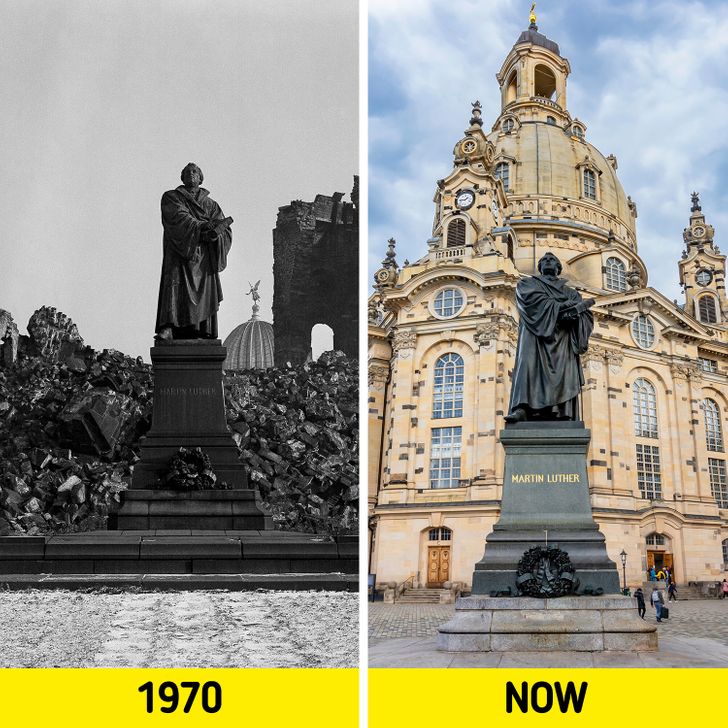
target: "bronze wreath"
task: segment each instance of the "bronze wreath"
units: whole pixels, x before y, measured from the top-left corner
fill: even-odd
[[[567,552],[555,547],[535,546],[524,552],[518,564],[516,576],[516,584],[519,594],[535,597],[547,598],[565,596],[574,592],[577,584],[574,577],[575,571]]]

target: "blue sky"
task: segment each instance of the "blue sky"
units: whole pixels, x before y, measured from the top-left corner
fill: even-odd
[[[154,331],[161,262],[160,197],[165,190],[178,186],[181,168],[190,160],[199,163],[212,196],[233,219],[233,247],[222,280],[224,298],[218,319],[222,338],[251,315],[247,283],[261,279],[261,316],[270,322],[273,287],[272,233],[278,208],[295,199],[312,200],[316,194],[349,193],[358,167],[358,9],[356,0],[183,0],[0,0],[0,100],[0,137],[3,141],[3,228],[0,243],[0,307],[11,311],[22,333],[33,311],[43,305],[54,306],[73,318],[86,342],[97,349],[114,348],[147,358]]]
[[[572,70],[567,86],[569,112],[587,124],[587,139],[605,155],[616,154],[620,181],[638,206],[637,228],[639,251],[649,270],[649,285],[682,302],[677,269],[690,209],[690,192],[697,189],[708,221],[716,227],[716,243],[728,247],[728,2],[600,2],[538,2],[537,11],[539,31],[558,43]],[[530,2],[511,0],[480,2],[473,0],[369,0],[369,265],[371,274],[381,264],[389,236],[397,239],[398,262],[415,260],[425,253],[434,211],[432,200],[436,180],[447,175],[452,167],[452,148],[468,124],[471,101],[481,100],[485,127],[489,129],[501,109],[495,74],[528,21]]]

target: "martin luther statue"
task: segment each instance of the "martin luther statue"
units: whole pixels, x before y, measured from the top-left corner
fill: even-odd
[[[161,341],[176,339],[214,339],[218,336],[217,313],[222,296],[219,273],[225,269],[232,239],[230,224],[234,221],[229,217],[225,218],[219,205],[209,197],[209,191],[201,187],[203,176],[201,169],[194,163],[188,163],[181,173],[182,185],[163,194],[161,202],[161,210],[163,229],[163,258],[156,326],[156,340]]]
[[[593,316],[590,309],[595,304],[595,299],[584,299],[559,276],[562,270],[561,262],[549,251],[538,262],[539,274],[520,280],[516,289],[516,302],[520,317],[515,369],[513,373],[509,413],[504,420],[510,424],[530,420],[579,420],[578,396],[585,381],[579,356],[586,352],[593,327]]]

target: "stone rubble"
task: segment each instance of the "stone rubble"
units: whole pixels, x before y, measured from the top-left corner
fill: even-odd
[[[151,366],[112,349],[98,352],[85,345],[71,319],[52,308],[44,307],[34,313],[28,325],[29,336],[19,335],[9,313],[0,309],[0,403],[0,535],[60,533],[105,528],[108,514],[118,507],[121,492],[129,486],[133,466],[138,460],[138,440],[149,428],[152,400]],[[294,367],[227,374],[225,385],[227,420],[253,485],[257,487],[278,528],[330,534],[355,533],[358,525],[358,377],[356,364],[339,352],[327,352],[317,361]]]

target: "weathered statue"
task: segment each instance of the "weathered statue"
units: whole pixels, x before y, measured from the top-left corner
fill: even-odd
[[[181,172],[182,185],[163,194],[161,202],[161,210],[163,229],[163,258],[156,326],[156,340],[217,338],[217,313],[222,296],[219,273],[225,269],[232,238],[230,227],[233,218],[225,218],[219,205],[209,197],[209,191],[199,186],[203,180],[202,170],[195,164],[190,162]]]
[[[516,301],[520,317],[515,369],[513,373],[509,413],[504,419],[509,423],[531,420],[579,420],[578,398],[584,379],[579,356],[587,351],[589,337],[593,328],[593,316],[590,309],[595,303],[594,299],[584,299],[559,276],[563,268],[555,255],[547,252],[539,261],[538,268],[540,274],[523,279],[517,284]]]

